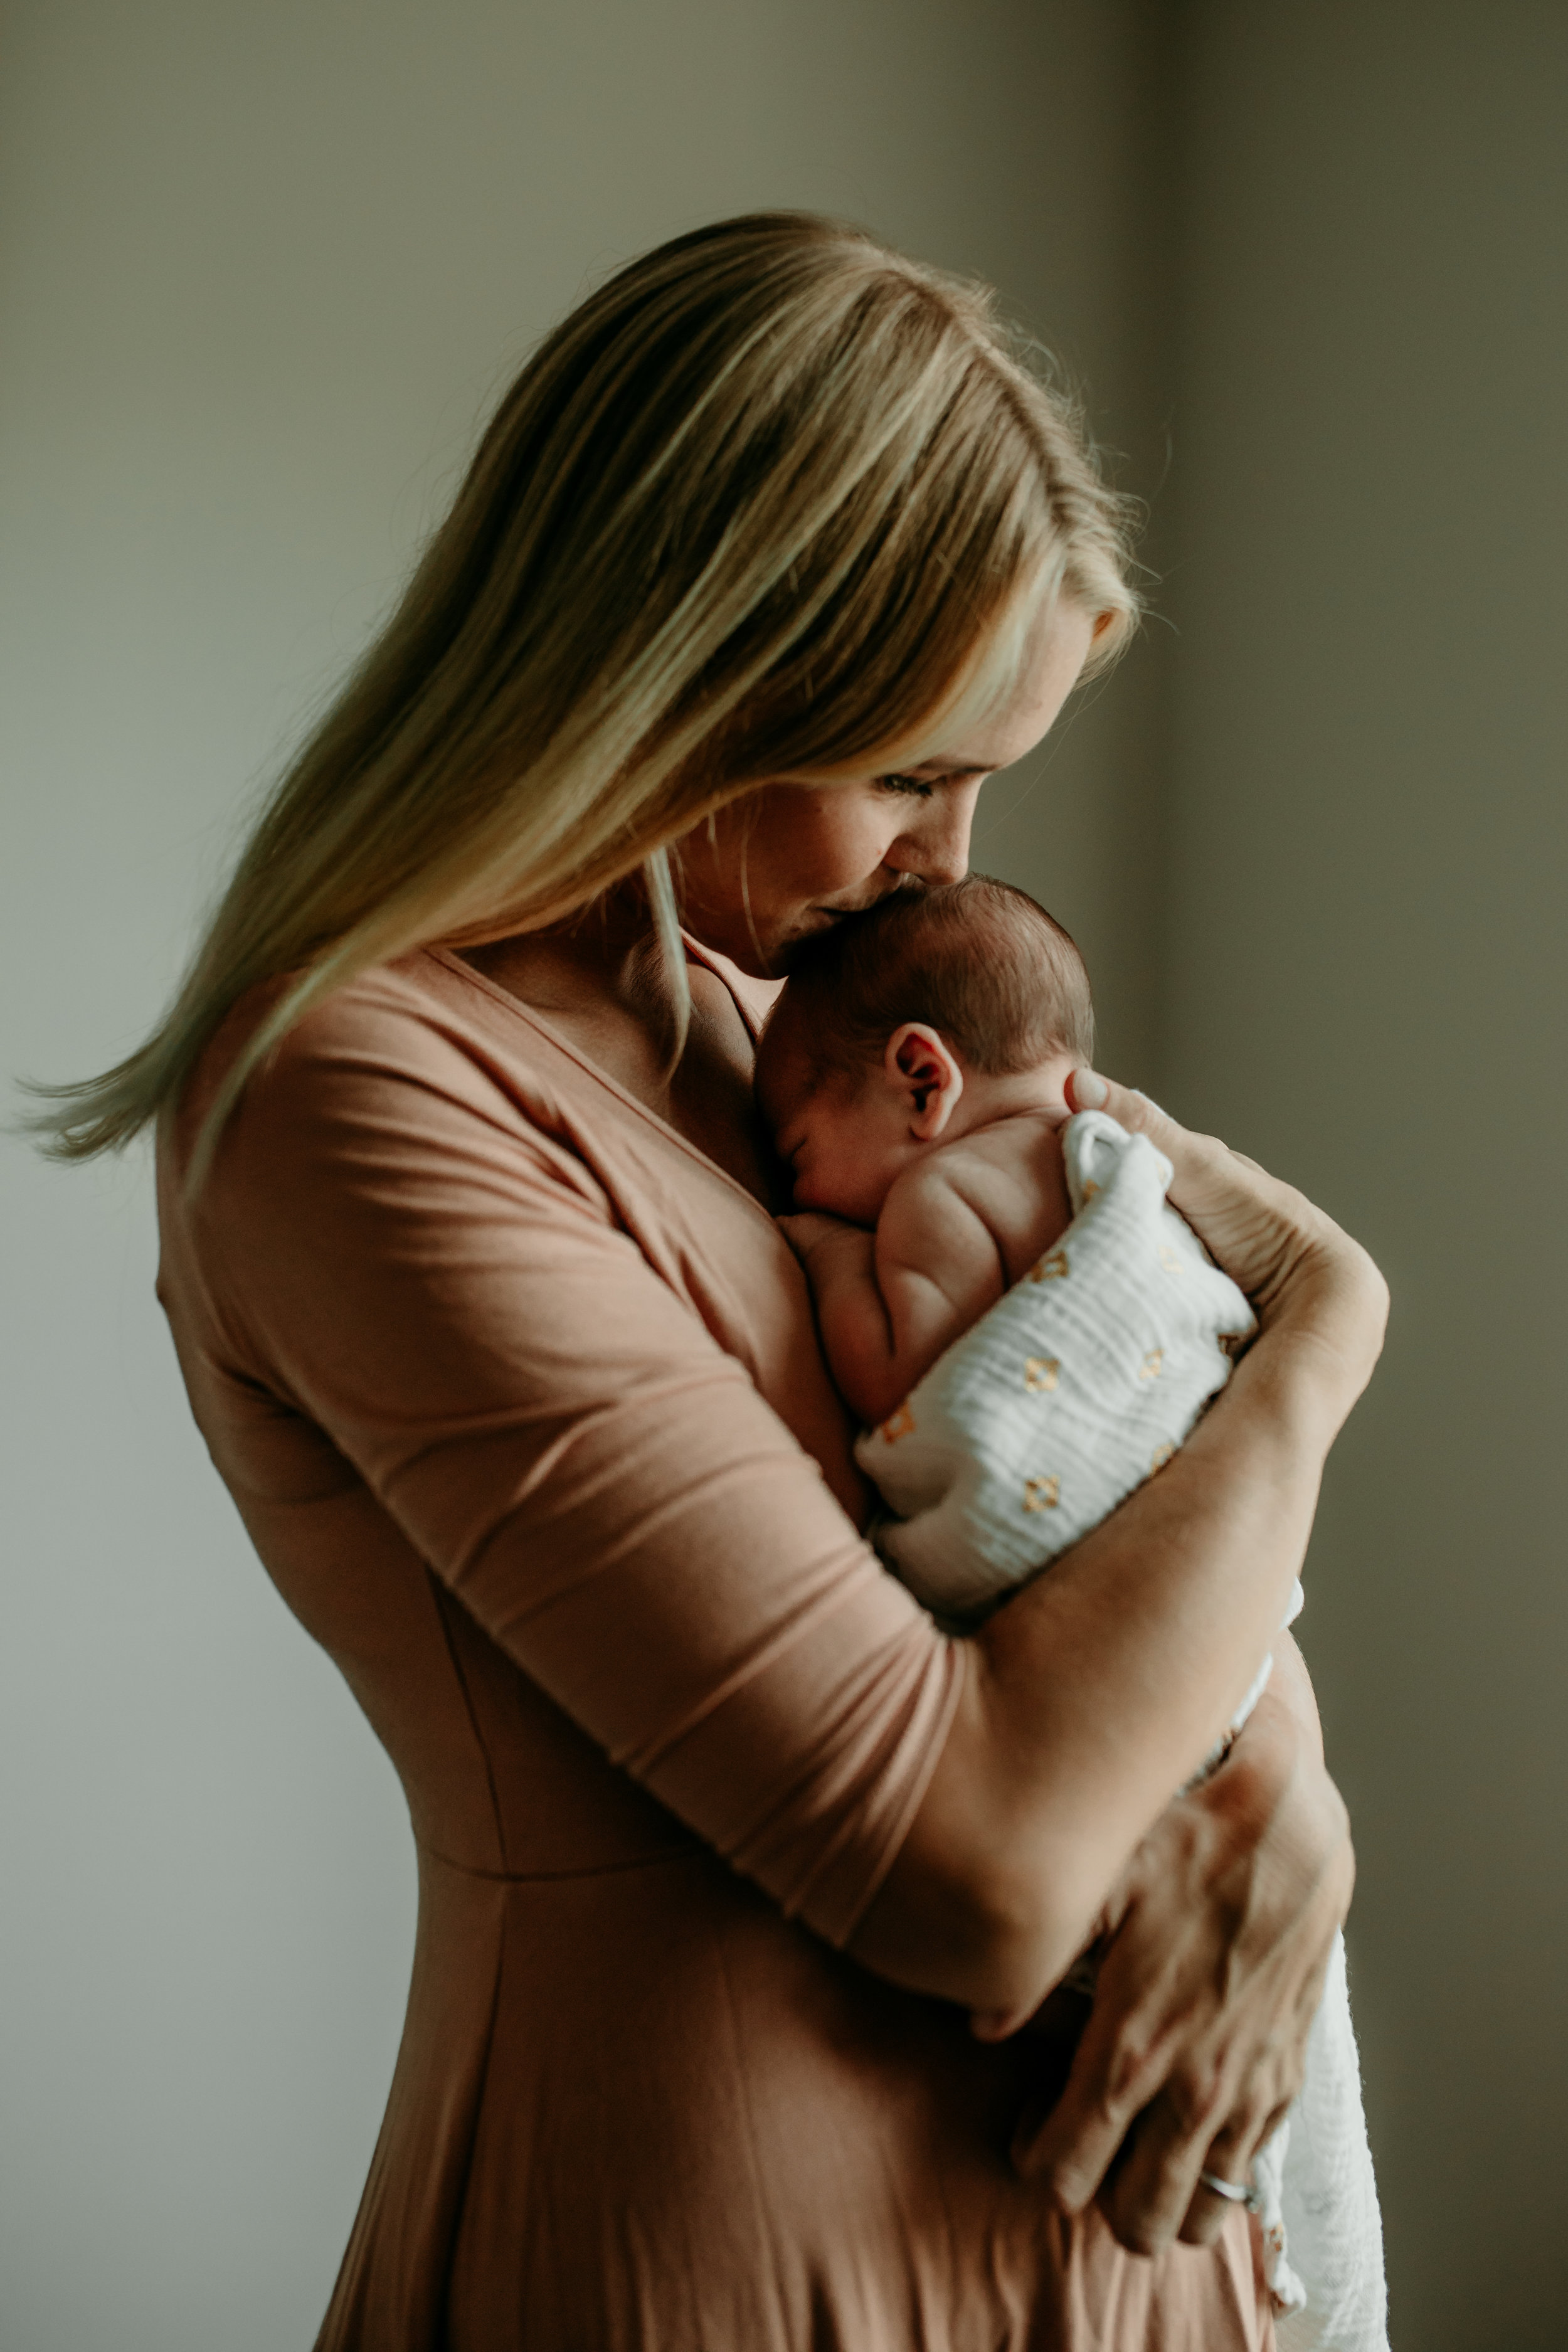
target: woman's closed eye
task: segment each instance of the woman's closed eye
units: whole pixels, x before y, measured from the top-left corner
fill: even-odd
[[[931,796],[935,789],[935,781],[905,774],[894,773],[879,777],[875,780],[879,788],[889,792],[928,798]]]

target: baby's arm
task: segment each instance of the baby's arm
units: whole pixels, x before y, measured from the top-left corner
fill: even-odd
[[[808,1213],[781,1220],[806,1270],[814,1295],[825,1351],[839,1391],[862,1421],[871,1426],[887,1418],[950,1344],[1003,1295],[1007,1283],[997,1242],[976,1208],[953,1187],[939,1166],[915,1165],[900,1177],[889,1192],[875,1234],[829,1216]]]

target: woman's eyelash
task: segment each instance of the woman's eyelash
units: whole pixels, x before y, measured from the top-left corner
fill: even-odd
[[[880,776],[876,781],[879,786],[888,791],[924,797],[931,797],[935,788],[932,781],[902,774],[895,773]]]

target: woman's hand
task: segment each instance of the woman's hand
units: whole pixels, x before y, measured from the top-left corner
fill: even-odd
[[[1239,2184],[1248,2181],[1253,2157],[1296,2094],[1333,1935],[1348,1907],[1354,1870],[1344,1809],[1323,1768],[1310,1688],[1293,1642],[1282,1635],[1273,1680],[1226,1763],[1207,1782],[1177,1800],[1143,1840],[1106,1908],[1095,2002],[1061,2096],[1045,2121],[1021,2127],[1013,2154],[1025,2175],[1044,2178],[1066,2210],[1079,2212],[1098,2194],[1116,2237],[1133,2252],[1152,2253],[1178,2236],[1192,2244],[1210,2243],[1225,2224],[1228,2205],[1198,2182],[1203,2168]]]
[[[1217,1139],[1183,1129],[1144,1096],[1087,1070],[1077,1070],[1067,1082],[1074,1109],[1102,1109],[1131,1131],[1144,1133],[1173,1164],[1169,1202],[1188,1220],[1217,1262],[1252,1301],[1264,1329],[1289,1328],[1295,1336],[1330,1351],[1346,1380],[1345,1411],[1363,1388],[1381,1348],[1388,1305],[1386,1286],[1370,1255],[1303,1196]]]
[[[1142,1097],[1076,1073],[1072,1097],[1150,1135],[1177,1171],[1172,1192],[1258,1307],[1261,1334],[1174,1458],[959,1645],[960,1692],[947,1738],[913,1822],[849,1948],[894,1980],[963,2002],[988,2036],[1035,2012],[1091,1937],[1106,1944],[1099,1996],[1063,2101],[1023,2158],[1048,2169],[1068,2206],[1102,2194],[1130,2242],[1211,2231],[1223,2216],[1197,2171],[1238,2180],[1276,2112],[1293,2094],[1304,2037],[1353,1874],[1342,1806],[1322,1769],[1309,1693],[1289,1707],[1280,1623],[1307,1547],[1324,1458],[1375,1363],[1386,1314],[1386,1288],[1367,1255],[1300,1195],[1210,1139],[1187,1136]],[[1278,1675],[1223,1771],[1173,1805],[1170,1798],[1213,1745],[1270,1646]]]

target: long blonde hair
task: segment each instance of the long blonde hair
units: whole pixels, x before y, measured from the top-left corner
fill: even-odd
[[[173,1102],[236,1000],[260,982],[291,976],[232,1065],[204,1123],[204,1157],[255,1066],[311,1006],[366,969],[426,944],[469,945],[561,922],[640,867],[666,950],[679,949],[668,845],[752,782],[844,766],[994,685],[1025,618],[1060,593],[1102,616],[1091,665],[1111,659],[1137,618],[1127,567],[1128,509],[1104,487],[1069,402],[1035,373],[983,289],[891,254],[858,229],[803,214],[766,214],[721,223],[676,239],[622,268],[545,339],[500,404],[449,514],[432,537],[395,614],[266,804],[166,1016],[135,1054],[95,1079],[37,1090],[54,1105],[36,1120],[56,1156],[78,1160],[125,1143]]]

